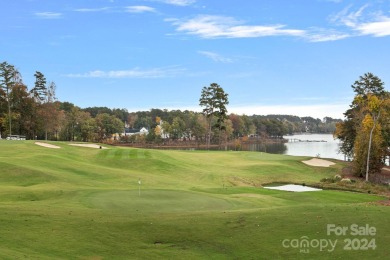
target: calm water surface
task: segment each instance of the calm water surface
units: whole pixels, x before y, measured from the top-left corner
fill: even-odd
[[[339,142],[336,138],[336,141],[331,134],[306,134],[302,135],[298,135],[286,136],[284,137],[290,141],[284,145],[288,146],[285,154],[289,155],[304,156],[318,156],[322,158],[332,158],[337,159],[344,160],[344,155],[338,153],[339,147]]]
[[[339,145],[338,140],[335,140],[331,134],[303,134],[299,135],[284,136],[284,138],[289,140],[289,143],[262,144],[252,144],[242,145],[241,150],[248,151],[253,151],[266,152],[270,153],[291,155],[296,156],[308,156],[326,158],[330,158],[344,160],[344,156],[338,153]]]
[[[254,144],[243,144],[239,150],[246,151],[265,152],[269,153],[278,154],[283,154],[297,156],[307,156],[325,158],[331,158],[335,159],[344,160],[344,155],[338,153],[339,145],[338,140],[333,139],[333,134],[303,134],[299,135],[284,136],[285,140],[286,139],[290,141],[286,143]],[[179,148],[177,149],[190,150],[195,150],[198,148]],[[233,146],[229,146],[227,150],[234,150],[237,149]],[[216,150],[220,148],[211,148],[211,150],[215,149]]]

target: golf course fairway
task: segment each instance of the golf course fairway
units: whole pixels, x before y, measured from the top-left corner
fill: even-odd
[[[73,146],[65,142],[47,142],[60,148],[53,149],[37,145],[32,141],[0,141],[0,259],[348,259],[389,259],[390,227],[390,208],[376,203],[387,198],[371,194],[331,190],[308,192],[293,192],[265,189],[261,185],[272,183],[314,184],[325,178],[330,178],[340,172],[343,163],[339,162],[329,167],[314,167],[301,162],[310,158],[252,152],[216,151],[183,151],[153,150],[117,147],[104,145],[107,149]]]

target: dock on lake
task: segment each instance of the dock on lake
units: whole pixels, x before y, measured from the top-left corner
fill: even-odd
[[[325,140],[307,140],[292,138],[294,139],[288,139],[290,143],[291,142],[328,142]]]

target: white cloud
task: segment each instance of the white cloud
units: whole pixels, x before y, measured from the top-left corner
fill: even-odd
[[[173,5],[182,6],[188,6],[193,4],[197,1],[195,0],[160,0],[160,2],[164,2],[164,3]]]
[[[312,28],[307,30],[295,29],[286,29],[286,25],[242,25],[242,22],[238,21],[231,17],[203,15],[204,16],[198,16],[192,19],[182,21],[177,19],[166,19],[165,21],[170,22],[177,27],[176,31],[194,35],[204,38],[250,38],[259,37],[282,36],[298,37],[313,42],[335,41],[350,37],[349,33],[345,33],[334,30],[318,28]]]
[[[109,7],[103,7],[101,8],[84,8],[76,9],[73,11],[80,12],[101,12],[106,11],[112,9]]]
[[[390,36],[390,16],[381,15],[381,12],[365,14],[370,5],[365,5],[356,10],[351,10],[352,6],[348,6],[338,13],[333,15],[329,18],[330,22],[335,24],[345,26],[351,30],[339,30],[332,28],[320,28],[310,27],[306,29],[292,29],[283,24],[261,25],[249,25],[232,17],[211,15],[199,15],[190,19],[166,19],[165,21],[170,23],[175,26],[177,32],[193,35],[206,39],[223,38],[255,38],[277,36],[287,36],[300,38],[312,42],[316,42],[335,41],[351,37],[369,35],[379,37]]]
[[[306,37],[309,41],[313,42],[317,42],[334,41],[344,39],[350,37],[351,37],[351,35],[347,33],[341,32],[334,30],[326,30],[319,28],[318,28],[307,32]]]
[[[156,12],[156,9],[148,6],[130,6],[126,7],[126,12],[135,13],[153,12]]]
[[[184,68],[174,67],[168,68],[155,68],[144,70],[137,68],[126,70],[107,71],[97,70],[79,74],[67,74],[66,77],[77,78],[156,78],[171,77],[182,73],[186,70]]]
[[[380,12],[365,14],[365,10],[370,6],[365,5],[355,11],[351,11],[351,6],[347,7],[340,12],[330,17],[331,22],[341,24],[350,28],[356,32],[358,36],[367,35],[371,35],[377,37],[390,36],[390,17],[382,15]]]
[[[363,14],[363,12],[368,6],[369,5],[365,5],[360,8],[356,11],[350,11],[350,10],[352,6],[350,5],[349,5],[337,14],[331,16],[330,19],[331,22],[338,23],[352,28],[356,27]]]
[[[330,2],[337,3],[337,4],[342,2],[344,0],[322,0],[326,2]]]
[[[165,20],[172,22],[173,25],[177,26],[177,31],[189,34],[197,35],[203,38],[248,38],[255,37],[278,36],[286,35],[287,36],[305,36],[305,30],[285,29],[286,25],[240,25],[243,23],[234,19],[234,18],[222,16],[202,15],[192,19],[181,21],[182,20],[173,19]]]
[[[390,36],[390,17],[382,17],[378,18],[378,21],[365,23],[360,24],[355,28],[360,32],[365,35],[372,35],[377,37]]]
[[[34,16],[36,16],[43,19],[57,19],[62,18],[62,13],[52,12],[38,12],[34,14],[36,15]]]
[[[84,8],[76,9],[73,11],[80,12],[100,12],[113,11],[120,12],[139,13],[152,12],[156,12],[156,9],[152,7],[139,5],[137,6],[117,7],[114,8],[112,7],[91,8]]]
[[[213,52],[205,51],[198,51],[198,53],[211,59],[216,62],[226,63],[230,63],[233,62],[232,59],[224,57],[223,56]]]

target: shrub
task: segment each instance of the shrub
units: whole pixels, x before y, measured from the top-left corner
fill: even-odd
[[[342,178],[342,176],[337,174],[337,175],[334,176],[334,179],[338,181],[340,181]]]
[[[351,179],[347,178],[343,178],[343,180],[342,178],[340,182],[345,183],[352,183]]]
[[[321,182],[330,183],[334,183],[337,181],[333,178],[324,178],[320,180]]]

